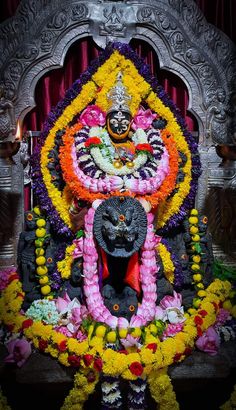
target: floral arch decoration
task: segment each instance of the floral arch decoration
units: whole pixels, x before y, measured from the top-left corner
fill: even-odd
[[[107,406],[122,406],[119,388],[119,377],[130,381],[130,407],[144,405],[147,384],[152,396],[161,408],[179,408],[167,371],[169,365],[183,360],[200,343],[199,339],[208,331],[217,334],[213,327],[222,315],[223,302],[235,316],[230,300],[232,287],[228,280],[213,279],[205,286],[201,273],[201,251],[198,212],[193,207],[200,170],[200,164],[196,141],[187,130],[177,109],[144,63],[127,44],[111,43],[73,85],[49,116],[32,160],[34,190],[40,204],[27,214],[27,222],[35,221],[35,269],[33,273],[40,286],[41,297],[34,300],[28,308],[22,310],[27,297],[18,274],[13,268],[4,273],[0,306],[1,318],[13,334],[20,334],[42,352],[49,354],[65,366],[72,366],[77,370],[74,386],[61,409],[81,408],[88,397],[94,390],[101,375],[102,381],[103,404]],[[96,211],[101,203],[112,196],[124,201],[126,197],[131,197],[140,202],[146,214],[147,233],[139,255],[138,275],[140,280],[141,296],[139,303],[130,305],[131,318],[111,313],[105,304],[102,296],[99,275],[99,244],[95,241],[93,228]],[[182,223],[187,216],[191,246],[190,264],[195,292],[191,307],[184,311],[181,295],[174,290],[173,295],[167,295],[157,304],[157,277],[159,266],[156,255],[161,259],[166,280],[178,288],[177,266],[166,242],[163,238]],[[123,91],[129,95],[129,113],[132,117],[131,127],[132,131],[127,150],[117,158],[105,125],[110,106],[109,97],[117,85],[118,77],[122,82]],[[71,277],[73,261],[82,259],[83,269],[82,302],[59,294],[58,289]],[[50,258],[46,253],[47,242],[55,234],[57,248],[60,240],[65,244],[63,256],[58,259],[56,272],[49,273]],[[71,216],[77,208],[86,210],[84,221],[84,230],[74,228]],[[230,313],[224,309],[224,320],[228,319]],[[120,213],[119,220],[122,224],[126,216]],[[117,302],[113,307],[115,313]]]

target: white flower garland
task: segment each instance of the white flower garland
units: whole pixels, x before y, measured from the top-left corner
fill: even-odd
[[[105,146],[105,148],[94,147],[90,149],[91,154],[97,166],[103,171],[108,174],[121,176],[122,175],[128,175],[139,169],[141,167],[147,162],[148,156],[144,153],[135,157],[133,161],[133,166],[131,168],[124,164],[121,168],[116,168],[111,161],[114,160],[115,150],[110,141],[108,133],[104,128],[98,127],[92,127],[89,133],[89,137],[96,137],[100,138]],[[132,136],[132,141],[136,144],[147,143],[147,138],[145,133],[142,129],[138,129]]]

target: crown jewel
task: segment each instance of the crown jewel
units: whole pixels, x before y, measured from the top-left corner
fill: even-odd
[[[131,99],[131,96],[127,93],[127,89],[124,85],[122,81],[123,76],[121,72],[119,72],[117,76],[117,81],[114,87],[113,86],[107,96],[109,102],[109,106],[108,113],[115,111],[124,111],[130,113],[131,113],[129,106],[129,103]]]

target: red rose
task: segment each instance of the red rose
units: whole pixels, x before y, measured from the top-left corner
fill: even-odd
[[[203,334],[203,332],[200,326],[197,326],[197,333],[198,337],[202,336]]]
[[[132,374],[133,374],[137,376],[141,376],[143,372],[143,365],[142,367],[141,363],[137,362],[133,362],[129,367],[130,370]]]
[[[58,350],[61,352],[65,352],[67,349],[67,342],[68,341],[64,340],[59,343],[58,344]]]
[[[145,143],[141,144],[137,144],[136,146],[136,150],[139,151],[146,151],[152,154],[153,154],[153,149],[149,143]]]
[[[9,277],[8,282],[10,283],[14,280],[18,280],[19,279],[19,275],[15,273],[13,274]]]
[[[127,355],[128,354],[127,350],[123,349],[118,351],[120,352],[119,353]]]
[[[187,356],[191,354],[192,353],[192,349],[190,347],[186,347],[183,354]]]
[[[40,339],[39,342],[39,350],[44,351],[48,346],[48,342],[46,340],[42,339]]]
[[[200,310],[198,313],[204,318],[206,315],[207,317],[207,313],[208,314],[206,310]]]
[[[100,358],[96,358],[94,361],[94,369],[98,371],[99,372],[101,372],[103,365],[102,359]]]
[[[91,365],[89,364],[91,364],[93,360],[93,356],[89,354],[87,354],[83,356],[83,360],[85,364],[87,367]]]
[[[194,318],[194,321],[196,325],[202,325],[203,324],[203,320],[200,316],[196,315]]]
[[[91,370],[87,375],[87,381],[90,382],[94,382],[96,380],[96,376],[94,372]]]
[[[26,319],[22,324],[22,330],[26,329],[27,328],[28,328],[33,325],[33,320],[31,319]]]
[[[149,344],[145,347],[153,351],[153,353],[155,353],[157,349],[157,344],[155,343],[151,343]]]
[[[71,366],[78,367],[80,366],[80,360],[81,360],[79,356],[74,355],[70,355],[69,357],[68,355],[68,361]]]
[[[181,353],[176,353],[174,357],[174,361],[177,362],[179,361],[182,355]]]
[[[84,145],[85,145],[86,148],[89,148],[94,145],[101,145],[102,143],[100,139],[101,138],[99,138],[95,136],[96,137],[91,137],[86,140]]]

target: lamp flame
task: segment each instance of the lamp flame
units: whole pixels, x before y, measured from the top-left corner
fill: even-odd
[[[21,139],[22,135],[21,134],[20,122],[18,119],[17,123],[17,127],[15,136],[15,140],[17,141],[21,141],[22,137]]]

